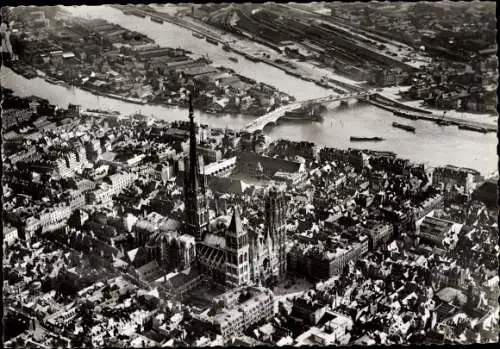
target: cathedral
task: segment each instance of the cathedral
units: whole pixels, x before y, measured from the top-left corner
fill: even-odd
[[[189,149],[189,157],[185,163],[184,174],[185,218],[183,224],[183,234],[175,238],[162,239],[160,244],[175,244],[175,251],[169,246],[158,246],[159,250],[169,251],[169,256],[176,255],[173,261],[181,261],[177,264],[177,269],[196,267],[204,274],[208,276],[213,280],[230,288],[245,285],[267,285],[271,283],[275,283],[284,277],[286,273],[286,234],[285,229],[286,199],[284,193],[274,188],[266,189],[265,197],[263,229],[256,229],[248,224],[246,220],[241,218],[240,208],[236,205],[226,211],[230,215],[221,215],[209,221],[209,204],[206,193],[206,179],[201,171],[202,167],[197,152],[196,132],[192,104],[190,99],[189,119],[190,123],[189,136],[190,140]],[[184,237],[195,238],[195,257],[190,244],[176,242]],[[184,251],[183,246],[189,246],[188,250]]]
[[[201,239],[201,233],[207,228],[209,216],[208,204],[206,197],[206,178],[201,172],[202,165],[197,153],[196,126],[194,122],[194,114],[192,104],[192,98],[190,94],[189,107],[189,119],[190,123],[189,132],[189,158],[185,159],[184,178],[185,212],[186,212],[184,226],[185,233],[195,237],[197,241]]]

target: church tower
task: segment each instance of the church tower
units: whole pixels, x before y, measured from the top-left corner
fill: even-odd
[[[202,234],[208,224],[209,216],[208,207],[205,190],[206,186],[206,178],[200,171],[200,164],[197,152],[196,130],[196,126],[194,122],[194,115],[191,94],[189,97],[189,118],[190,122],[189,147],[189,158],[185,159],[184,176],[185,208],[185,220],[184,225],[186,234],[193,235],[198,242],[202,239]]]
[[[271,187],[267,193],[265,199],[265,240],[269,237],[271,238],[273,249],[272,253],[275,257],[275,263],[272,263],[272,270],[273,276],[279,279],[283,278],[286,273],[286,208],[286,199],[283,192]]]
[[[226,284],[231,287],[237,287],[245,284],[249,284],[250,280],[249,253],[249,247],[248,236],[241,223],[239,208],[235,206],[231,221],[225,233],[226,243]]]

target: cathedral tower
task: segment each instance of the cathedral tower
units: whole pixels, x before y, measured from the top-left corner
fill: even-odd
[[[239,209],[236,205],[234,208],[233,216],[225,234],[226,240],[226,284],[231,287],[237,287],[245,284],[249,284],[250,278],[249,255],[249,246],[247,233],[242,227]]]
[[[189,118],[190,122],[189,147],[189,158],[185,159],[184,174],[185,210],[185,233],[192,235],[198,241],[202,239],[202,234],[208,224],[209,216],[207,201],[205,193],[206,181],[205,177],[200,171],[200,165],[197,151],[196,130],[196,126],[194,122],[194,114],[192,104],[192,98],[190,94],[189,99]]]
[[[286,272],[286,208],[287,210],[286,199],[283,192],[279,191],[275,188],[271,187],[266,195],[265,200],[265,238],[271,237],[273,249],[273,254],[276,258],[277,263],[274,263],[272,272],[275,277],[279,279],[285,276]]]

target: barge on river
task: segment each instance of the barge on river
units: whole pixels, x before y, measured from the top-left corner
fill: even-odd
[[[139,12],[133,11],[128,12],[133,15],[141,18],[145,18],[147,16]]]
[[[260,60],[259,58],[254,56],[251,54],[246,54],[245,57],[249,60],[255,62],[259,62]]]
[[[156,22],[162,24],[163,24],[163,19],[160,19],[162,18],[152,16],[151,19],[151,21]]]
[[[86,109],[87,112],[102,114],[111,115],[120,115],[120,112],[116,111],[103,110],[99,109]]]
[[[416,120],[420,118],[416,115],[411,113],[412,112],[401,110],[394,110],[393,113],[394,115],[402,117],[413,120]]]
[[[207,36],[205,39],[207,42],[215,45],[218,46],[219,42],[216,40]]]
[[[460,129],[466,130],[479,132],[483,133],[487,133],[488,131],[487,129],[483,127],[470,125],[464,124],[459,124],[458,127]]]
[[[377,142],[384,141],[385,139],[381,137],[357,137],[351,136],[350,139],[351,142]]]
[[[453,124],[451,122],[446,120],[441,119],[436,122],[439,126],[449,126]]]
[[[396,123],[398,122],[393,122],[392,125],[393,127],[398,128],[405,130],[409,132],[415,132],[415,127],[407,125]]]

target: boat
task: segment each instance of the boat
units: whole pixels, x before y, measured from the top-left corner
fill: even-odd
[[[372,141],[377,142],[386,140],[384,138],[380,137],[355,137],[351,136],[350,139],[351,142],[357,142]]]
[[[321,113],[325,111],[326,107],[322,105],[317,105],[311,106],[302,107],[298,109],[292,111],[288,111],[284,113],[283,118],[284,119],[296,121],[320,121],[322,118]]]
[[[290,75],[295,77],[299,77],[300,79],[301,75],[300,74],[293,72],[289,70],[285,70],[285,74]]]
[[[49,76],[46,76],[45,79],[45,81],[49,82],[49,83],[58,85],[59,83],[57,79],[56,81],[56,79]]]
[[[229,57],[229,61],[230,60],[234,62],[238,62],[238,59],[235,57]]]
[[[394,110],[393,113],[394,115],[410,119],[415,120],[419,119],[418,118],[416,115],[412,114],[409,113],[409,112],[397,110]]]
[[[444,120],[440,119],[442,120],[438,120],[437,123],[440,126],[449,126],[453,124],[449,121]]]
[[[392,126],[398,128],[411,132],[415,132],[415,127],[407,125],[396,123],[398,122],[394,122],[393,121]]]
[[[209,37],[206,37],[205,40],[210,43],[218,46],[219,42],[216,40]]]
[[[192,35],[197,38],[203,39],[204,37],[204,36],[196,32],[193,32]]]
[[[145,18],[147,16],[141,13],[137,12],[133,11],[135,12],[131,12],[131,14],[141,18]]]
[[[260,60],[259,58],[254,56],[250,54],[246,54],[245,57],[250,60],[255,62],[259,62]]]
[[[326,88],[330,88],[330,85],[327,83],[323,81],[315,81],[315,84],[321,87]]]
[[[114,115],[119,115],[120,113],[121,112],[115,111],[104,110],[98,109],[86,109],[87,112],[103,114]]]
[[[207,64],[211,64],[214,62],[209,58],[208,54],[199,59],[200,60],[204,61]]]
[[[27,68],[22,70],[21,75],[25,77],[27,79],[32,79],[38,76],[35,70],[30,68]]]
[[[466,130],[479,132],[483,133],[487,133],[488,131],[486,128],[478,126],[474,126],[465,124],[459,124],[458,127],[459,129],[463,129]]]
[[[161,18],[155,17],[151,17],[151,21],[157,22],[158,23],[163,24],[163,20]]]

